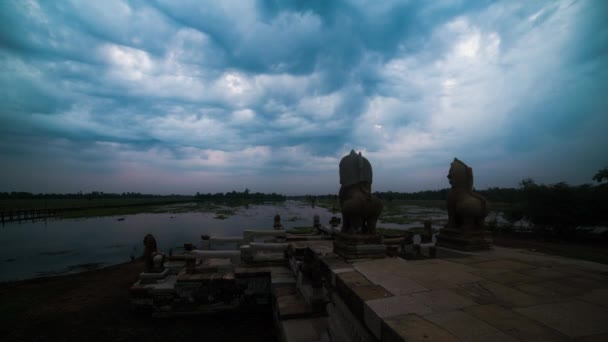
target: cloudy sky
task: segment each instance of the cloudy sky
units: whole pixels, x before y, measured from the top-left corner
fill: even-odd
[[[413,191],[449,187],[445,174],[455,156],[474,168],[476,188],[515,186],[526,176],[544,183],[564,181],[574,184],[589,183],[594,173],[608,163],[608,1],[265,1],[209,1],[139,0],[69,1],[1,0],[0,6],[0,191],[69,192],[98,190],[107,192],[184,193],[245,190],[291,194],[334,193],[339,189],[338,162],[351,148],[362,152],[374,166],[374,190]]]

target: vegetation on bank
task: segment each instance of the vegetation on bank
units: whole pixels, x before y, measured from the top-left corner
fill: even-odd
[[[294,227],[287,230],[286,229],[286,233],[297,235],[306,235],[315,233],[315,229],[312,227]]]
[[[230,203],[237,203],[258,202],[269,201],[273,202],[284,201],[288,198],[283,195],[275,193],[268,194],[257,192],[253,193],[248,189],[246,189],[242,192],[233,191],[224,193],[217,193],[213,194],[209,193],[205,194],[197,192],[193,199],[200,201],[210,201],[216,203],[221,203],[225,202]]]
[[[53,216],[63,218],[75,218],[128,215],[143,213],[172,213],[195,212],[212,212],[216,214],[215,218],[224,219],[235,214],[234,208],[251,204],[267,202],[280,202],[285,200],[285,196],[277,194],[250,193],[248,189],[243,192],[232,192],[212,194],[202,194],[198,193],[194,196],[182,195],[158,195],[135,193],[130,192],[118,194],[95,191],[89,193],[43,194],[37,194],[26,192],[0,192],[0,211],[4,212],[17,211],[54,210]]]
[[[518,188],[492,188],[476,191],[485,197],[490,203],[490,210],[503,213],[504,222],[490,221],[488,228],[504,234],[514,231],[515,223],[525,221],[530,222],[533,235],[568,240],[583,240],[591,237],[578,228],[580,226],[608,226],[608,168],[604,168],[596,173],[592,179],[600,184],[588,184],[573,186],[563,182],[552,184],[538,184],[530,179],[524,179]],[[35,194],[24,192],[0,192],[0,211],[16,210],[71,209],[58,213],[62,217],[82,217],[152,213],[207,212],[215,213],[217,219],[224,219],[236,213],[236,207],[265,202],[284,202],[288,197],[278,194],[252,193],[247,189],[242,192],[211,193],[205,194],[198,193],[194,196],[174,195],[152,195],[136,193],[123,193],[119,194],[98,192],[69,194]],[[379,221],[386,223],[409,224],[430,220],[435,227],[443,225],[445,220],[437,209],[445,210],[448,189],[441,189],[409,193],[388,191],[375,193],[384,203],[384,209]],[[289,198],[327,209],[337,214],[340,210],[337,194],[293,196]],[[423,207],[412,211],[411,206]],[[608,232],[605,236],[608,240]]]

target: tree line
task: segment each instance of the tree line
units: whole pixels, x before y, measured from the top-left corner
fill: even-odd
[[[0,192],[0,199],[77,199],[111,199],[130,198],[128,199],[139,198],[144,199],[148,198],[152,199],[175,198],[191,199],[193,197],[189,195],[180,195],[172,194],[168,195],[148,194],[144,194],[137,192],[110,193],[98,191],[92,191],[87,193],[80,191],[76,193],[42,193],[20,192]]]
[[[223,193],[219,192],[214,194],[210,193],[205,194],[203,193],[197,192],[193,199],[201,201],[214,201],[218,202],[235,201],[284,201],[288,198],[283,195],[275,193],[274,192],[269,194],[265,193],[257,192],[252,193],[249,189],[245,189],[244,191],[240,192],[234,191]]]

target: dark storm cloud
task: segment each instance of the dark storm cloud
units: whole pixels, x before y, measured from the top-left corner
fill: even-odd
[[[219,2],[181,1],[2,1],[0,3],[0,152],[5,166],[0,190],[64,191],[85,187],[92,177],[99,190],[165,192],[219,191],[258,184],[261,190],[290,192],[333,192],[339,158],[353,148],[364,152],[376,168],[378,189],[411,190],[445,186],[445,169],[454,155],[474,166],[480,186],[511,186],[528,175],[549,181],[587,182],[594,171],[608,163],[600,148],[608,142],[602,128],[607,126],[606,99],[608,36],[605,2],[419,1],[223,1]],[[55,172],[52,178],[34,170],[47,168]]]

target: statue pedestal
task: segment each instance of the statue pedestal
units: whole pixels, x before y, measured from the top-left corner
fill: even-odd
[[[377,235],[349,234],[340,232],[334,235],[334,252],[346,259],[361,259],[382,258],[386,257],[386,247],[382,242],[381,236]]]
[[[491,245],[485,238],[484,232],[479,230],[473,231],[463,231],[451,228],[442,228],[437,238],[437,246],[466,251],[472,251],[487,250],[491,249]]]

